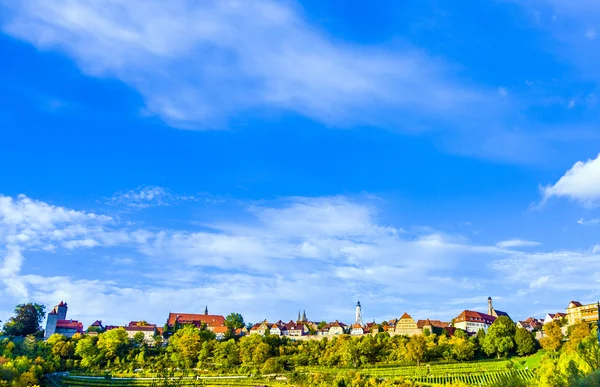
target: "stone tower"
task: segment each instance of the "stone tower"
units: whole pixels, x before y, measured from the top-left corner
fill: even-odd
[[[492,298],[490,297],[488,297],[488,310],[487,314],[491,316],[493,315],[493,313]]]
[[[62,301],[53,308],[51,312],[48,312],[45,332],[44,339],[46,339],[56,332],[56,328],[58,320],[66,320],[67,308],[68,310],[67,304]]]
[[[361,306],[360,301],[358,301],[356,307],[356,319],[355,324],[363,325],[362,317]]]
[[[67,310],[68,308],[66,303],[62,301],[54,308],[56,308],[58,316],[58,320],[66,320]]]

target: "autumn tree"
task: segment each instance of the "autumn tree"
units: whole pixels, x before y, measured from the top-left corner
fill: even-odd
[[[424,337],[420,335],[416,335],[411,337],[406,346],[406,356],[408,360],[415,361],[417,362],[417,366],[419,366],[422,359],[424,358],[427,347],[427,343]]]
[[[543,330],[544,334],[544,338],[540,339],[540,344],[542,348],[555,352],[561,347],[562,343],[563,336],[560,324],[556,321],[552,321],[544,326]]]

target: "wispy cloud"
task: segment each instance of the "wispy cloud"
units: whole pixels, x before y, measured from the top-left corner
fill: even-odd
[[[495,245],[501,248],[505,248],[526,247],[530,247],[539,246],[540,244],[539,242],[520,239],[512,239],[508,240],[504,240],[499,242]]]
[[[592,225],[600,223],[600,219],[596,218],[594,218],[586,220],[584,218],[580,218],[577,222],[578,224],[583,225]]]
[[[206,302],[220,312],[241,311],[250,319],[293,317],[297,308],[308,309],[320,319],[352,318],[351,298],[360,297],[376,316],[396,317],[406,310],[433,310],[440,296],[452,289],[453,299],[446,304],[458,308],[486,302],[474,299],[473,294],[491,294],[505,298],[517,315],[522,307],[521,299],[509,296],[520,289],[527,298],[534,292],[542,292],[539,297],[570,298],[574,292],[591,290],[600,278],[595,252],[560,251],[547,253],[514,251],[507,247],[534,246],[534,242],[518,240],[496,246],[480,245],[460,236],[451,236],[431,228],[409,231],[379,222],[380,202],[364,196],[294,197],[248,205],[241,216],[214,219],[208,223],[209,232],[162,228],[157,224],[148,229],[132,229],[126,224],[108,217],[51,205],[21,196],[14,198],[2,196],[0,200],[0,280],[4,285],[1,304],[29,300],[51,304],[61,299],[68,299],[73,311],[86,318],[107,318],[119,322],[140,317],[154,321],[162,319],[168,310],[199,310]],[[86,278],[81,271],[46,276],[32,271],[31,265],[23,265],[30,254],[44,254],[47,259],[75,252],[84,257],[99,249],[116,257],[105,270],[106,257],[99,262],[88,261],[84,266],[94,270],[94,279]],[[383,295],[396,295],[399,282],[404,285],[403,298],[390,298],[383,308],[378,302]],[[347,294],[323,302],[322,294]],[[333,315],[333,311],[348,310],[348,315]],[[304,293],[298,300],[298,289]],[[115,272],[115,265],[124,270]]]
[[[463,85],[451,73],[450,66],[438,59],[407,45],[391,49],[354,45],[334,39],[310,24],[303,15],[301,8],[290,3],[269,0],[169,1],[66,1],[59,4],[41,0],[26,0],[17,4],[5,0],[8,9],[3,27],[5,32],[30,42],[42,49],[57,49],[72,57],[87,74],[119,78],[139,90],[146,100],[148,110],[175,126],[186,128],[208,129],[220,126],[213,124],[228,116],[244,111],[271,108],[292,111],[332,125],[378,124],[394,122],[400,111],[421,114],[421,122],[433,113],[440,119],[454,120],[458,112],[468,113],[470,107],[486,98],[483,94]]]
[[[192,195],[179,195],[165,188],[157,186],[143,186],[135,189],[120,191],[105,200],[105,203],[112,206],[121,206],[138,209],[161,206],[169,206],[188,201],[198,201],[202,198]]]

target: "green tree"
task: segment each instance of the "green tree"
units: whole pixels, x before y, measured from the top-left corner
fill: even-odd
[[[517,352],[520,356],[524,356],[532,354],[536,351],[536,341],[534,337],[530,332],[523,328],[517,328],[515,335],[515,341]]]
[[[172,352],[172,359],[182,367],[189,368],[196,364],[202,345],[203,340],[199,329],[191,325],[186,325],[177,331],[169,340],[169,351]]]
[[[562,343],[563,336],[560,324],[556,320],[544,325],[543,331],[545,336],[540,340],[540,344],[542,348],[555,352],[561,347]]]
[[[28,303],[24,304],[20,304],[16,306],[14,312],[15,316],[10,318],[4,325],[4,331],[7,335],[16,336],[25,336],[38,333],[42,331],[41,324],[45,316],[45,307],[42,305],[34,303]]]
[[[233,331],[233,330],[245,327],[244,320],[241,314],[237,313],[230,313],[225,319],[225,325],[228,329]]]
[[[515,346],[514,339],[516,330],[516,326],[510,318],[506,316],[500,316],[493,323],[488,330],[483,343],[483,349],[488,356],[496,355],[499,359],[502,356],[507,356],[514,347]]]
[[[97,344],[97,348],[103,353],[104,357],[108,360],[113,360],[120,356],[124,354],[130,342],[127,333],[124,328],[116,328],[118,329],[113,329],[99,335]]]

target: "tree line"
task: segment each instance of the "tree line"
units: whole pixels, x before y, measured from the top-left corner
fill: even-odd
[[[476,359],[493,359],[534,354],[540,347],[530,332],[517,326],[506,316],[498,317],[486,333],[482,330],[472,338],[459,329],[451,336],[426,332],[422,335],[408,336],[391,336],[386,333],[356,337],[345,335],[323,338],[319,340],[293,341],[288,338],[274,335],[251,335],[239,338],[232,335],[222,340],[216,340],[215,334],[206,328],[187,325],[173,327],[168,334],[168,340],[158,335],[148,342],[140,332],[130,339],[123,328],[114,329],[94,335],[76,334],[70,339],[56,333],[42,342],[41,322],[43,318],[43,308],[26,304],[17,306],[14,317],[4,325],[4,337],[0,342],[0,386],[29,386],[39,383],[43,375],[54,372],[75,371],[96,374],[109,370],[139,375],[161,373],[171,370],[204,370],[212,373],[271,374],[285,373],[298,376],[304,368],[334,367],[347,370],[380,364],[402,364],[420,366],[425,362],[459,362]],[[545,326],[545,337],[539,343],[550,354],[538,373],[547,386],[565,387],[578,378],[582,378],[600,367],[600,355],[594,329],[587,322],[569,327],[567,338],[563,336],[559,325],[552,323]],[[225,320],[232,331],[244,323],[240,314],[231,314]],[[298,383],[312,383],[320,377],[313,373],[308,380],[301,379]],[[361,378],[352,373],[352,380]]]

